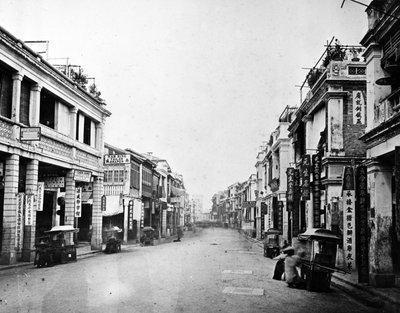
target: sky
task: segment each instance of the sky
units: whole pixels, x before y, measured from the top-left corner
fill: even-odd
[[[367,31],[367,17],[364,7],[349,0],[340,8],[343,0],[80,0],[0,0],[0,25],[19,39],[26,41],[49,40],[48,53],[49,63],[64,63],[67,57],[70,64],[81,65],[86,75],[93,77],[112,115],[106,121],[105,142],[121,148],[129,148],[142,153],[149,152],[168,161],[173,171],[182,174],[188,193],[204,195],[206,209],[210,207],[211,196],[234,183],[246,181],[255,171],[256,156],[263,141],[267,140],[276,127],[278,118],[286,106],[300,106],[300,95],[298,85],[302,84],[309,68],[313,67],[324,51],[324,46],[335,36],[342,44],[357,45]],[[371,1],[359,0],[367,5]]]

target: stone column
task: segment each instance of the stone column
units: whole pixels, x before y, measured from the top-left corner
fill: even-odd
[[[18,155],[13,154],[6,158],[4,183],[5,181],[4,194],[3,219],[2,248],[0,259],[0,264],[13,264],[17,262],[16,239],[16,231],[17,209],[17,199],[19,176],[19,161],[20,159]]]
[[[13,83],[12,102],[12,107],[11,118],[13,122],[18,123],[19,123],[20,119],[20,108],[21,86],[21,82],[23,78],[23,75],[17,73],[12,76]],[[15,139],[19,139],[20,131],[20,126],[16,125],[13,125],[13,138]]]
[[[70,138],[74,140],[76,140],[76,136],[77,118],[77,114],[78,110],[76,107],[72,107],[71,109],[70,107]]]
[[[28,262],[33,261],[34,255],[35,236],[36,228],[36,217],[37,207],[35,206],[33,213],[33,217],[32,226],[24,226],[24,237],[22,253],[22,260]],[[32,194],[36,195],[37,193],[38,174],[39,164],[39,160],[32,160],[27,163],[26,186],[26,194]]]
[[[368,179],[370,194],[370,220],[369,224],[370,232],[369,258],[370,270],[370,284],[381,287],[390,286],[394,285],[394,277],[393,270],[390,232],[392,228],[392,180],[393,172],[392,168],[377,162],[371,162],[368,166]]]
[[[12,105],[12,113],[11,118],[13,121],[18,123],[20,118],[20,107],[21,87],[21,82],[23,78],[23,74],[17,73],[12,76],[13,84]]]
[[[103,188],[103,176],[98,176],[94,177],[93,188],[93,194],[92,217],[92,231],[91,246],[92,250],[102,250],[102,222],[101,201],[101,197],[104,193]]]
[[[39,125],[40,115],[40,93],[42,88],[39,84],[35,84],[37,85],[32,86],[31,90],[30,103],[29,120],[30,126],[37,126]]]

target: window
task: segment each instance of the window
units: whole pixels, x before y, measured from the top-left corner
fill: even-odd
[[[40,95],[40,115],[39,122],[44,125],[46,126],[54,129],[55,123],[55,106],[56,98],[48,92],[44,91],[43,89]]]
[[[131,163],[131,183],[130,181],[131,188],[135,188],[135,189],[139,190],[140,184],[140,165],[135,163]]]
[[[11,74],[7,72],[0,68],[0,115],[4,117],[11,118],[12,96],[12,79]]]
[[[104,172],[104,182],[113,182],[113,171],[109,170],[108,170]]]
[[[84,127],[83,142],[88,145],[92,144],[91,143],[91,120],[87,117],[85,115],[84,120]]]
[[[119,180],[115,182],[124,182],[125,178],[124,172],[125,174],[124,170],[119,170]]]
[[[22,80],[21,85],[20,107],[20,122],[25,125],[29,125],[29,111],[30,95],[31,87],[30,83],[26,80]]]

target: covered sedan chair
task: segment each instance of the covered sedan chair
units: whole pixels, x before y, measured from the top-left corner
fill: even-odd
[[[45,231],[46,236],[38,238],[38,243],[35,245],[36,247],[34,264],[38,267],[42,267],[46,265],[51,266],[54,264],[59,263],[63,264],[72,261],[76,261],[76,247],[73,238],[73,233],[79,232],[79,228],[75,228],[71,225],[53,226],[50,231]]]
[[[329,290],[331,281],[331,276],[334,271],[339,271],[344,272],[343,269],[336,267],[336,262],[337,248],[342,239],[328,229],[318,228],[310,228],[305,232],[298,235],[298,243],[296,251],[300,257],[301,271],[301,276],[306,281],[306,290],[319,290],[324,291]]]
[[[275,257],[279,255],[280,252],[279,239],[280,230],[273,228],[269,229],[265,231],[265,236],[263,244],[264,246],[264,257],[274,258]]]

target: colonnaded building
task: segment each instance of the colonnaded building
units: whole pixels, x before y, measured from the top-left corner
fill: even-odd
[[[35,240],[55,225],[72,225],[80,228],[78,239],[91,242],[92,249],[101,249],[101,196],[103,192],[103,167],[102,162],[104,121],[112,114],[105,108],[105,103],[97,99],[52,66],[26,45],[5,30],[0,27],[0,212],[0,264],[11,264],[20,261],[32,261]]]

